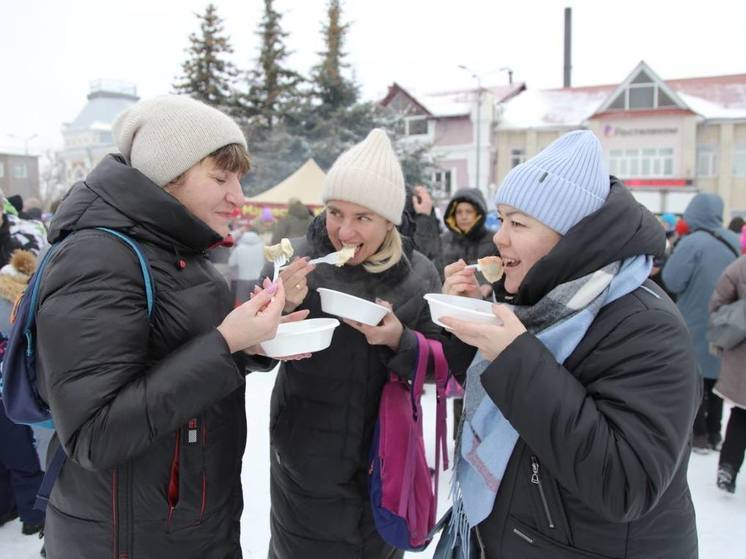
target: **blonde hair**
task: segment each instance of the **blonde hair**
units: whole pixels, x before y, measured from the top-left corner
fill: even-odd
[[[396,227],[392,227],[387,233],[381,245],[376,253],[372,255],[362,264],[366,271],[370,273],[381,273],[395,266],[401,259],[403,254],[401,237]]]

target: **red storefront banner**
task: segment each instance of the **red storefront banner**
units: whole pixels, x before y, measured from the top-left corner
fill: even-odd
[[[675,179],[671,178],[669,179],[623,179],[624,184],[629,187],[682,187],[691,186],[694,182],[690,179]]]

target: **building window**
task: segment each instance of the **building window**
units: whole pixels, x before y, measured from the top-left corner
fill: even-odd
[[[433,192],[436,197],[450,197],[452,192],[452,178],[453,174],[451,170],[441,170],[433,172],[432,177]]]
[[[713,177],[717,176],[717,155],[716,148],[709,145],[699,145],[697,149],[697,176],[702,177]]]
[[[526,154],[524,149],[511,149],[511,169],[522,163],[526,161]]]
[[[746,177],[746,145],[739,145],[734,148],[733,156],[732,167],[733,176],[740,177]]]
[[[426,117],[409,117],[405,119],[405,135],[409,136],[420,135],[424,135],[428,133],[428,125]]]
[[[673,148],[647,148],[645,149],[609,150],[609,170],[610,174],[623,178],[656,177],[668,177],[673,176]]]
[[[28,172],[27,167],[25,163],[18,163],[13,166],[13,178],[18,179],[26,179],[28,176]]]
[[[674,107],[676,104],[669,94],[663,89],[662,84],[656,81],[644,71],[641,71],[619,95],[609,104],[608,109],[612,110],[616,109],[623,110],[640,110],[667,107]]]

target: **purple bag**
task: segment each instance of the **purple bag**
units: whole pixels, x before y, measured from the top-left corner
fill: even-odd
[[[418,551],[424,549],[429,542],[436,518],[439,472],[442,453],[444,470],[448,469],[445,385],[448,374],[448,368],[440,342],[429,340],[417,332],[418,358],[412,385],[392,372],[383,389],[370,455],[369,482],[369,494],[376,528],[383,539],[389,544],[399,549]],[[433,358],[437,396],[435,442],[436,446],[434,475],[427,462],[423,436],[421,399],[429,355]]]

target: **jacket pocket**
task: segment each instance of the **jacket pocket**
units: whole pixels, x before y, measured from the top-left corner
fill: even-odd
[[[189,420],[187,424],[177,431],[175,435],[173,456],[170,467],[167,495],[168,514],[167,519],[167,527],[169,531],[199,525],[204,517],[207,499],[207,478],[205,464],[205,448],[207,436],[206,424],[201,416]]]
[[[573,545],[573,540],[560,495],[555,482],[552,478],[544,469],[536,456],[529,455],[529,469],[527,473],[528,489],[536,523],[538,529],[552,539],[567,545]]]
[[[587,558],[604,559],[620,559],[621,555],[616,557],[595,553],[591,551],[580,549],[564,544],[549,537],[534,528],[529,526],[512,515],[508,517],[507,530],[503,552],[506,557],[521,557],[521,559],[583,559]]]

